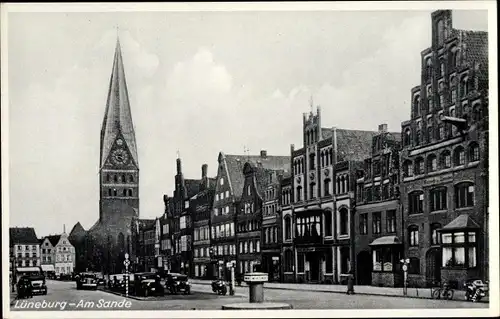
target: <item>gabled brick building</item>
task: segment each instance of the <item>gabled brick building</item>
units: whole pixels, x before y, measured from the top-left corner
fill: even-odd
[[[468,277],[488,278],[488,231],[487,227],[488,191],[488,33],[453,29],[451,10],[441,10],[431,13],[432,41],[431,46],[421,52],[422,71],[420,84],[412,89],[411,119],[402,123],[403,144],[402,155],[402,174],[401,196],[403,208],[405,256],[411,260],[409,274],[410,285],[425,286],[437,281],[448,281],[459,285]]]

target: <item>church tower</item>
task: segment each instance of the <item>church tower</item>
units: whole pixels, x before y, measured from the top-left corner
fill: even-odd
[[[109,273],[121,272],[125,253],[130,252],[131,238],[131,228],[132,220],[139,217],[139,167],[136,141],[131,112],[119,39],[117,39],[104,117],[102,125],[100,140],[100,154],[99,177],[100,194],[99,207],[99,219],[88,231],[85,244],[87,257],[89,261],[88,268]]]
[[[119,38],[116,45],[113,65],[106,107],[101,131],[100,152],[100,222],[106,223],[107,220],[114,219],[120,216],[114,216],[119,208],[126,204],[138,212],[139,206],[139,170],[137,148],[128,94]]]

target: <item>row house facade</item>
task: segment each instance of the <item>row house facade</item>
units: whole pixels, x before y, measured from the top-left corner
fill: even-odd
[[[377,132],[351,130],[332,128],[321,128],[321,112],[318,106],[316,114],[303,114],[303,148],[297,149],[291,145],[291,184],[284,184],[282,188],[283,196],[287,196],[286,190],[292,190],[288,199],[283,199],[283,261],[284,265],[283,280],[287,282],[342,282],[353,269],[353,261],[350,243],[354,234],[351,228],[354,203],[354,187],[355,173],[359,162],[370,154],[372,138]]]
[[[230,278],[230,265],[234,265],[238,277],[245,271],[245,264],[248,270],[251,268],[249,259],[252,253],[248,253],[250,243],[250,239],[242,241],[242,251],[245,252],[245,241],[247,245],[246,259],[243,263],[239,263],[237,259],[239,244],[237,237],[238,213],[244,208],[241,203],[245,181],[244,167],[247,162],[265,169],[273,170],[281,168],[287,164],[290,160],[288,156],[268,156],[264,149],[259,155],[234,155],[219,153],[218,162],[218,168],[215,189],[215,194],[211,217],[212,255],[211,253],[212,262],[216,264],[214,268],[214,275]],[[244,226],[249,228],[241,228],[240,233],[252,232],[252,252],[258,236],[260,246],[260,228],[263,218],[250,214],[255,217],[248,217],[251,225]],[[260,264],[260,258],[258,258],[258,264]]]
[[[405,254],[411,261],[409,277],[410,285],[421,286],[429,285],[435,282],[451,282],[460,285],[469,277],[488,278],[488,232],[487,227],[488,183],[488,33],[454,29],[452,25],[452,14],[450,10],[440,10],[432,13],[432,45],[421,52],[422,71],[420,84],[411,90],[412,98],[411,119],[402,123],[403,144],[401,157],[402,167],[401,199],[403,209]]]
[[[193,261],[194,271],[193,276],[197,278],[212,278],[214,265],[211,263],[210,252],[211,245],[210,220],[215,191],[215,179],[209,178],[207,174],[208,166],[207,164],[202,164],[202,175],[200,187],[200,192],[190,198],[190,207],[193,224]]]
[[[170,222],[172,218],[172,215],[170,207],[170,199],[168,195],[164,195],[163,199],[165,208],[164,214],[158,218],[160,230],[159,233],[160,248],[159,249],[159,259],[162,261],[158,263],[161,264],[161,272],[165,273],[170,272],[171,268],[171,259],[173,255],[172,236],[170,229]]]
[[[263,196],[262,221],[261,247],[262,253],[262,270],[268,274],[269,281],[282,281],[282,258],[281,254],[282,246],[282,222],[281,217],[282,199],[281,184],[284,179],[290,177],[289,164],[281,171],[272,171],[269,177],[269,181],[266,185]]]
[[[47,271],[53,271],[57,277],[57,275],[68,275],[73,273],[76,263],[76,257],[75,248],[70,242],[68,234],[64,232],[59,235],[51,235],[44,237],[41,241],[41,262],[42,270]]]
[[[387,131],[387,125],[381,124],[377,135],[373,137],[371,156],[365,160],[362,168],[358,170],[356,178],[356,205],[354,225],[356,234],[354,242],[355,258],[355,282],[359,285],[367,285],[397,287],[403,285],[403,275],[400,260],[403,256],[403,221],[400,207],[399,192],[399,157],[401,134]]]
[[[157,271],[157,267],[155,245],[157,241],[156,237],[157,233],[156,227],[157,223],[156,219],[145,219],[133,218],[131,224],[131,236],[126,245],[129,249],[129,259],[131,263],[129,270],[135,272],[142,272]],[[114,265],[111,273],[119,273],[124,271],[124,267],[121,265]]]
[[[9,230],[9,243],[11,263],[11,271],[17,268],[24,267],[41,266],[40,242],[33,227],[11,227]]]

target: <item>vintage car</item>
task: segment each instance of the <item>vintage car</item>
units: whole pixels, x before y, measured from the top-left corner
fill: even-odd
[[[155,273],[134,273],[134,293],[139,296],[144,296],[146,297],[152,295],[156,295],[160,296],[164,295],[164,287],[161,282],[161,279],[159,275]]]
[[[97,290],[97,286],[98,284],[97,279],[95,274],[87,273],[81,273],[77,281],[77,288],[78,290],[83,289],[90,289]]]
[[[124,292],[126,291],[125,286],[126,279],[125,274],[113,274],[109,276],[108,287],[113,290],[118,291]],[[129,293],[133,293],[134,287],[135,287],[134,282],[134,274],[128,274],[128,279]]]
[[[31,297],[35,294],[47,295],[47,288],[44,275],[31,275],[29,276],[22,276],[19,280],[17,284],[18,298],[24,298]]]
[[[186,275],[175,273],[169,273],[165,275],[165,287],[167,291],[171,294],[177,294],[181,292],[185,294],[190,294],[191,286]]]

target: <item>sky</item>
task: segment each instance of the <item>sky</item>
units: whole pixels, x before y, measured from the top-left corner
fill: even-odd
[[[291,12],[248,11],[226,12],[192,12],[54,13],[8,13],[9,179],[9,217],[11,226],[34,227],[39,237],[70,230],[78,220],[86,230],[97,221],[99,214],[99,142],[117,34],[120,39],[138,149],[140,172],[140,218],[155,218],[163,213],[163,194],[173,194],[177,151],[181,157],[184,178],[200,178],[202,164],[207,163],[209,175],[216,176],[218,153],[243,154],[246,147],[254,155],[265,149],[269,155],[290,155],[290,144],[301,147],[302,113],[310,111],[310,98],[322,111],[322,126],[376,131],[379,124],[387,123],[390,131],[400,132],[401,122],[410,118],[410,89],[420,83],[420,52],[431,45],[431,11],[313,11]],[[487,12],[453,10],[453,24],[455,28],[487,31]]]

